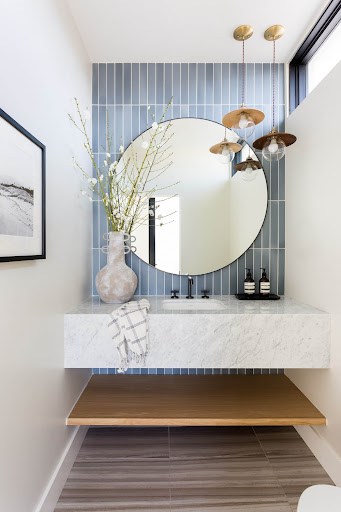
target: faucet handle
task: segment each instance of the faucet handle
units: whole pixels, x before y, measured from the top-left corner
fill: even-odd
[[[202,298],[209,299],[209,295],[208,295],[210,292],[210,290],[205,289],[201,290],[202,295],[203,293]]]
[[[179,292],[179,290],[171,290],[171,299],[175,299],[174,298],[178,299],[180,297],[177,295]]]

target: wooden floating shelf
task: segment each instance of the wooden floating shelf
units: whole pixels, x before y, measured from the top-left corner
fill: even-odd
[[[67,425],[118,426],[216,426],[270,425],[274,426],[295,425],[326,425],[326,419],[289,379],[283,375],[94,375],[90,380],[67,420]]]

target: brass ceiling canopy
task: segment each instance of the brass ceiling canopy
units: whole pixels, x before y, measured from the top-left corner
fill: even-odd
[[[241,144],[229,142],[226,138],[224,140],[210,147],[209,151],[214,154],[221,154],[224,147],[228,147],[227,148],[235,153],[239,152],[242,148]]]
[[[284,34],[285,30],[283,26],[281,25],[274,25],[270,27],[264,32],[264,38],[268,41],[275,41],[281,38]]]
[[[262,151],[262,156],[269,161],[279,161],[284,156],[286,147],[290,146],[297,140],[295,135],[278,131],[275,127],[275,93],[276,89],[275,84],[276,74],[275,70],[276,56],[276,41],[282,37],[284,33],[284,27],[281,25],[273,25],[264,32],[264,39],[273,43],[272,81],[272,130],[266,135],[261,137],[254,141],[253,146],[256,149]]]
[[[249,25],[241,25],[234,30],[233,36],[235,40],[240,41],[244,41],[250,38],[253,34],[253,27]]]
[[[253,27],[249,25],[241,25],[234,30],[233,36],[235,40],[242,41],[242,81],[241,107],[238,109],[223,115],[222,124],[226,127],[233,129],[240,137],[245,139],[249,137],[253,134],[256,124],[258,124],[266,117],[262,111],[255,109],[247,108],[244,103],[245,99],[245,41],[253,35]]]
[[[239,163],[234,166],[234,169],[238,171],[245,171],[245,170],[249,165],[254,170],[262,168],[260,162],[253,159],[249,155],[245,161]]]

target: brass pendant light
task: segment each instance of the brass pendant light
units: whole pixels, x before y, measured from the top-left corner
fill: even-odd
[[[227,164],[234,159],[235,153],[239,152],[243,148],[240,144],[228,141],[226,135],[226,127],[225,130],[225,135],[223,141],[220,142],[210,147],[209,151],[214,154],[218,155],[219,160],[223,164]]]
[[[284,27],[280,25],[275,25],[270,27],[265,31],[264,36],[265,40],[273,42],[272,85],[272,129],[270,133],[254,141],[253,147],[258,150],[262,150],[262,156],[267,160],[271,162],[278,161],[285,155],[285,148],[296,142],[296,136],[291,134],[277,131],[275,127],[275,72],[276,50],[276,41],[284,35]]]
[[[245,99],[245,72],[246,68],[245,59],[245,41],[253,35],[253,28],[249,25],[241,25],[235,29],[233,36],[235,40],[242,41],[242,101],[240,109],[235,110],[228,113],[223,117],[222,121],[223,125],[234,130],[241,138],[246,139],[252,135],[255,129],[255,125],[259,124],[263,120],[265,116],[262,111],[255,109],[247,108],[244,103]]]
[[[242,179],[246,181],[250,181],[254,180],[257,176],[256,170],[263,168],[262,167],[259,161],[254,160],[250,155],[249,157],[247,157],[245,161],[239,163],[234,165],[234,169],[237,171],[242,172]]]

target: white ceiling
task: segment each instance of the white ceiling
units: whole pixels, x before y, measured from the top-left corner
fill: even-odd
[[[248,42],[246,48],[246,61],[251,62],[270,62],[272,58],[272,49],[270,43],[264,40],[263,35],[265,29],[274,24],[282,24],[286,30],[284,37],[277,43],[277,62],[288,62],[330,0],[286,0],[281,2],[274,0],[132,0],[66,0],[69,6],[90,58],[93,62],[241,62],[241,44],[234,40],[232,35],[234,28],[241,24],[251,24],[254,28],[254,35]]]

